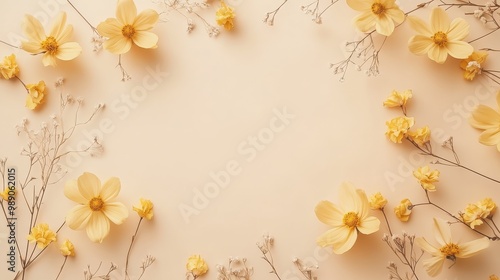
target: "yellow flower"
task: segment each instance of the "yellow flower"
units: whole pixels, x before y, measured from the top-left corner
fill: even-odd
[[[385,197],[384,198],[380,192],[378,192],[371,196],[370,195],[369,204],[370,202],[370,207],[374,210],[379,210],[384,208],[387,203],[387,199]]]
[[[415,131],[410,131],[409,130],[408,135],[417,145],[422,146],[426,143],[430,141],[431,132],[428,126],[427,126],[420,128]]]
[[[74,245],[67,239],[61,244],[60,248],[61,254],[64,256],[75,256],[75,254]]]
[[[468,224],[473,230],[477,226],[484,224],[482,219],[491,218],[495,212],[497,207],[494,201],[490,198],[486,198],[473,204],[468,204],[466,208],[460,213],[460,215],[464,223]]]
[[[412,90],[406,90],[401,92],[394,90],[393,90],[391,94],[382,104],[386,107],[402,107],[406,106],[408,99],[412,98]]]
[[[72,24],[65,26],[66,20],[66,13],[61,12],[56,19],[48,36],[46,35],[41,23],[34,17],[26,14],[23,25],[23,31],[28,39],[28,41],[22,42],[21,48],[29,53],[36,54],[44,53],[42,60],[43,66],[56,66],[56,58],[58,59],[67,61],[76,58],[81,53],[82,49],[78,43],[74,42],[68,42],[72,34],[73,30]]]
[[[0,65],[0,73],[3,77],[5,79],[9,79],[14,77],[18,75],[20,71],[16,59],[16,55],[12,54],[8,56],[5,56],[3,61]]]
[[[485,62],[488,55],[489,54],[485,51],[476,51],[478,52],[473,52],[469,57],[461,61],[460,66],[464,71],[463,77],[467,80],[471,80],[471,81],[475,78],[476,74],[481,74],[482,69],[481,65]]]
[[[186,266],[186,268],[195,278],[203,275],[207,273],[208,269],[208,266],[204,259],[199,255],[193,255],[188,258],[188,260]]]
[[[234,10],[230,7],[227,6],[224,1],[221,1],[221,5],[217,11],[216,12],[216,21],[218,25],[223,26],[227,30],[231,30],[234,26],[233,19],[234,21],[235,15]]]
[[[340,193],[339,197],[340,205],[337,206],[329,201],[322,201],[316,206],[315,211],[317,218],[322,222],[332,227],[332,228],[317,238],[317,244],[322,247],[333,246],[333,252],[337,254],[342,254],[352,248],[357,238],[358,231],[363,234],[370,234],[379,230],[380,222],[376,217],[368,216],[369,212],[370,204],[364,191],[357,189],[352,185],[348,183],[344,183],[340,188]]]
[[[500,111],[495,110],[490,107],[483,105],[479,105],[472,113],[470,121],[471,126],[478,129],[484,130],[480,135],[479,142],[485,145],[492,146],[496,146],[498,151],[500,151]],[[498,91],[496,100],[498,106],[500,109],[500,91]]]
[[[361,32],[369,32],[375,29],[380,35],[388,36],[392,34],[396,24],[400,24],[405,18],[404,12],[395,4],[395,0],[347,0],[347,4],[354,10],[361,12],[354,20],[357,27]]]
[[[394,118],[389,121],[385,122],[388,129],[386,133],[385,132],[386,135],[392,142],[397,143],[402,143],[402,139],[407,135],[408,131],[414,124],[414,118],[412,117],[409,118],[405,116],[401,116],[403,117],[398,117]]]
[[[157,48],[158,36],[150,31],[160,18],[157,12],[151,9],[145,10],[138,14],[136,6],[133,0],[118,0],[116,12],[116,18],[109,18],[99,24],[97,27],[98,32],[103,36],[109,38],[104,43],[104,48],[114,54],[123,54],[129,51],[133,43],[139,47],[147,49]]]
[[[92,242],[102,242],[104,238],[108,235],[110,228],[110,221],[116,224],[121,224],[128,216],[127,208],[121,202],[109,202],[119,194],[121,186],[120,179],[113,177],[108,180],[102,185],[99,179],[93,173],[84,173],[75,180],[66,183],[64,190],[66,197],[79,204],[69,211],[66,217],[66,221],[69,227],[74,230],[86,228],[87,235]]]
[[[50,231],[49,225],[45,223],[41,223],[32,228],[30,233],[27,238],[31,244],[31,242],[36,242],[39,249],[43,249],[48,246],[51,242],[56,241],[56,233],[51,230]]]
[[[0,198],[1,198],[6,201],[8,200],[9,194],[8,195],[9,191],[9,188],[5,188],[0,194]]]
[[[498,276],[494,275],[490,275],[489,278],[489,280],[500,280],[500,278]]]
[[[446,61],[448,54],[457,59],[466,59],[473,51],[473,47],[462,40],[469,34],[469,24],[463,18],[457,18],[452,21],[442,8],[434,8],[432,11],[429,25],[417,17],[409,16],[410,26],[419,34],[410,38],[409,43],[409,48],[412,53],[419,55],[427,54],[430,59],[442,64]]]
[[[440,173],[438,170],[430,170],[429,166],[423,166],[414,171],[413,172],[414,177],[418,180],[423,189],[427,191],[433,192],[436,191],[436,186],[432,183],[438,182]]]
[[[416,242],[423,250],[431,254],[432,258],[423,261],[423,265],[429,275],[433,277],[438,275],[441,271],[441,270],[446,258],[455,262],[457,258],[467,258],[476,254],[480,251],[487,248],[489,245],[488,237],[485,237],[464,243],[460,244],[456,242],[452,241],[451,232],[449,226],[445,221],[434,218],[434,235],[439,246],[432,246],[424,237],[417,237]]]
[[[44,81],[41,81],[37,84],[27,84],[26,87],[28,91],[28,93],[25,106],[30,109],[32,110],[36,109],[39,105],[43,104],[45,95],[46,93],[46,86]]]
[[[490,198],[486,198],[478,202],[478,204],[479,208],[483,210],[483,217],[486,218],[491,218],[495,212],[497,208],[497,206],[494,201]]]
[[[149,200],[141,198],[140,199],[140,204],[136,206],[133,206],[133,210],[136,211],[141,218],[147,218],[145,219],[151,220],[153,216],[153,203]]]
[[[407,222],[409,219],[412,211],[411,208],[412,204],[410,200],[408,199],[403,199],[398,206],[394,208],[394,212],[397,217],[400,221]]]

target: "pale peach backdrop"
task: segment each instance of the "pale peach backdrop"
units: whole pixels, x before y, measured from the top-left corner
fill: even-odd
[[[49,86],[46,106],[34,113],[24,107],[25,93],[19,82],[0,80],[0,126],[1,136],[0,152],[22,175],[28,165],[18,153],[27,140],[17,136],[14,126],[27,117],[35,128],[58,108],[58,92],[52,84],[59,76],[66,78],[64,92],[83,97],[87,114],[98,103],[106,103],[106,109],[69,144],[75,147],[97,134],[105,150],[101,157],[71,157],[66,163],[69,172],[63,181],[49,190],[42,219],[56,227],[74,204],[62,195],[63,182],[77,177],[85,171],[94,173],[104,180],[114,175],[121,179],[122,189],[118,199],[131,208],[143,196],[156,204],[154,221],[143,223],[131,256],[131,275],[138,276],[140,262],[147,253],[158,259],[146,273],[143,279],[184,279],[186,259],[193,254],[202,254],[211,269],[203,279],[216,279],[216,264],[225,264],[230,256],[246,257],[255,270],[253,279],[274,279],[255,244],[265,232],[275,237],[274,259],[283,279],[299,279],[291,260],[295,256],[317,262],[317,279],[387,279],[386,263],[395,258],[381,240],[385,227],[373,235],[360,237],[352,250],[341,256],[332,254],[330,249],[318,250],[314,239],[329,228],[315,219],[314,208],[319,201],[327,199],[337,203],[338,188],[343,181],[349,181],[370,194],[380,190],[389,200],[388,213],[404,197],[422,203],[425,197],[409,170],[431,161],[419,156],[409,144],[396,145],[385,139],[385,121],[400,114],[382,107],[383,100],[393,90],[413,89],[414,95],[408,113],[416,118],[417,126],[427,125],[443,134],[432,143],[439,152],[452,156],[439,148],[441,141],[452,135],[462,162],[489,175],[498,177],[499,155],[495,148],[481,145],[477,140],[479,132],[467,125],[468,113],[478,102],[495,106],[495,93],[486,81],[467,82],[463,80],[456,59],[441,65],[408,52],[406,42],[413,32],[406,26],[400,27],[388,40],[381,53],[380,76],[368,77],[362,72],[350,71],[343,83],[329,68],[329,64],[344,59],[344,42],[359,38],[350,21],[356,13],[340,2],[323,15],[323,24],[317,25],[300,11],[301,1],[293,1],[282,7],[273,27],[262,23],[264,14],[279,5],[280,1],[226,1],[236,9],[235,31],[222,33],[216,38],[209,38],[200,23],[191,35],[186,33],[184,19],[173,12],[153,29],[160,37],[157,50],[134,49],[123,57],[123,64],[133,79],[122,83],[116,56],[104,51],[92,53],[90,28],[65,1],[49,0],[16,1],[0,0],[0,39],[10,42],[21,35],[20,23],[24,14],[42,13],[51,18],[47,11],[62,10],[68,13],[68,22],[74,25],[74,37],[83,47],[83,54],[72,62],[62,62],[55,68],[42,66],[40,58],[0,44],[0,56],[16,53],[21,69],[21,78],[26,81],[45,80]],[[69,259],[61,279],[83,279],[83,271],[88,264],[95,268],[102,261],[104,270],[111,261],[120,267],[111,279],[122,279],[126,252],[138,219],[133,211],[122,226],[112,226],[110,236],[101,244],[91,243],[83,231],[61,230],[59,240],[70,238],[76,246],[77,257]],[[500,203],[500,186],[461,170],[438,165],[441,172],[439,190],[434,196],[439,203],[455,213],[467,204],[489,196]],[[485,279],[492,273],[498,273],[498,241],[484,253],[465,261],[461,260],[450,270],[446,269],[439,279]],[[228,164],[238,166],[228,185],[210,198],[189,218],[182,217],[180,207],[191,206],[204,186],[213,181],[209,173],[225,171]],[[447,217],[426,207],[416,210],[410,222],[403,224],[390,215],[395,231],[414,232],[432,239],[431,216]],[[26,279],[54,279],[63,260],[55,245],[29,271]],[[114,15],[116,1],[73,1],[93,25]],[[269,142],[251,152],[249,139],[260,134]],[[453,233],[463,241],[475,237],[457,225]],[[5,228],[0,228],[0,261],[6,251]],[[138,10],[159,7],[150,1],[137,0]],[[143,95],[136,94],[137,87],[143,87],[145,79],[154,85]],[[0,279],[12,279],[2,260],[0,267]],[[281,123],[275,121],[277,111],[289,113],[289,118]],[[201,13],[213,22],[213,8]],[[407,9],[417,2],[405,0],[399,4]],[[387,176],[400,176],[401,181],[390,183]],[[22,241],[27,229],[18,228],[19,237]],[[417,13],[427,20],[429,8]],[[489,39],[498,43],[498,35]],[[420,266],[422,278],[427,278]]]

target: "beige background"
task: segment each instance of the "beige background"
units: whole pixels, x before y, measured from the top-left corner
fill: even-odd
[[[173,12],[153,29],[160,37],[157,50],[134,49],[123,57],[123,64],[133,79],[122,83],[116,57],[105,51],[92,53],[91,30],[65,1],[0,1],[0,39],[13,43],[21,34],[21,16],[28,13],[52,19],[55,10],[64,10],[75,28],[74,37],[84,48],[81,56],[70,62],[61,62],[56,68],[42,67],[41,58],[0,45],[0,56],[16,53],[21,69],[21,78],[28,83],[44,79],[49,86],[46,106],[35,113],[24,108],[24,89],[14,81],[0,81],[1,155],[18,168],[19,174],[25,174],[27,164],[19,154],[27,139],[17,136],[14,126],[27,117],[35,128],[58,108],[58,93],[52,84],[60,75],[66,78],[64,92],[85,98],[84,114],[90,112],[96,103],[106,103],[106,108],[93,122],[72,139],[70,149],[85,144],[96,134],[106,149],[101,157],[73,156],[65,162],[68,173],[65,179],[76,179],[83,171],[93,172],[103,180],[115,175],[121,179],[122,187],[119,199],[131,208],[142,196],[155,202],[155,220],[143,223],[131,257],[131,275],[138,276],[140,262],[147,253],[156,256],[157,262],[147,271],[144,279],[183,279],[186,260],[192,254],[202,254],[211,269],[204,279],[216,279],[215,264],[225,264],[230,256],[246,257],[255,270],[253,279],[273,279],[255,244],[266,231],[275,237],[274,258],[282,279],[299,279],[291,260],[296,256],[319,264],[318,279],[387,279],[386,263],[396,260],[381,240],[385,227],[373,235],[360,237],[352,250],[339,257],[316,247],[314,239],[329,228],[317,220],[313,211],[317,202],[326,199],[337,203],[338,185],[347,180],[370,193],[381,191],[389,200],[389,212],[403,198],[408,197],[415,203],[424,201],[424,194],[408,170],[431,161],[422,157],[408,144],[394,145],[385,138],[385,121],[399,115],[399,111],[382,108],[382,102],[393,89],[415,91],[408,113],[416,118],[417,126],[429,125],[435,133],[434,147],[440,154],[451,156],[439,143],[452,135],[462,162],[489,175],[497,176],[500,163],[498,152],[477,142],[478,132],[467,124],[468,113],[478,102],[495,106],[495,90],[485,81],[465,82],[456,60],[449,59],[444,65],[438,65],[426,58],[412,55],[405,44],[413,32],[405,25],[399,28],[387,41],[381,53],[381,74],[374,79],[354,70],[349,72],[344,83],[329,69],[329,65],[345,58],[344,42],[359,38],[350,21],[357,14],[341,2],[324,14],[322,25],[315,24],[299,10],[306,2],[293,1],[284,6],[272,27],[261,22],[264,14],[279,5],[279,1],[233,1],[237,15],[234,32],[223,31],[218,38],[208,38],[200,22],[192,34],[185,33],[185,20]],[[120,267],[111,279],[122,279],[126,252],[138,218],[131,210],[129,219],[122,226],[112,226],[110,235],[101,245],[90,242],[84,233],[64,228],[59,235],[60,240],[70,238],[76,246],[77,256],[69,260],[60,279],[83,279],[82,271],[89,265],[96,268],[102,260],[104,268],[112,261]],[[455,213],[467,204],[489,196],[500,203],[499,185],[457,169],[439,166],[442,175],[434,201]],[[498,273],[498,244],[494,243],[485,253],[468,260],[461,260],[438,279],[486,279],[489,274]],[[74,203],[64,197],[62,182],[51,188],[45,201],[42,219],[56,228]],[[194,207],[193,202],[213,179],[209,174],[224,171],[228,165],[239,165],[226,188],[221,188],[188,218],[181,214],[180,207]],[[402,230],[431,238],[431,216],[447,217],[428,208],[416,209],[410,223],[402,224],[390,215],[396,233]],[[27,279],[54,279],[63,260],[52,244],[43,257],[29,271]],[[93,25],[114,15],[115,1],[73,1]],[[276,112],[285,110],[293,116],[285,126],[275,127]],[[463,241],[476,237],[460,226],[453,226],[453,234]],[[136,2],[139,10],[150,7],[161,10],[157,4],[141,0]],[[268,142],[251,149],[251,138],[260,136]],[[137,92],[145,83],[158,83],[142,95]],[[213,23],[214,7],[200,13]],[[5,232],[2,226],[0,252],[6,252]],[[11,279],[2,260],[0,279]],[[399,3],[408,11],[416,3],[405,0]],[[17,234],[22,241],[28,229],[20,227]],[[427,19],[429,8],[416,13]],[[163,73],[153,80],[154,68]],[[498,34],[487,40],[498,43]],[[398,182],[388,181],[389,176],[397,176]],[[428,278],[420,267],[421,280]],[[24,216],[19,208],[19,224]],[[473,30],[481,30],[479,25],[473,24]]]

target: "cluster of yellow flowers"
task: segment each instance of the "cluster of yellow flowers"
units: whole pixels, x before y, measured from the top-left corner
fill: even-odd
[[[196,279],[201,276],[207,273],[208,269],[208,266],[204,259],[199,255],[193,255],[188,258],[186,266],[188,277],[190,276],[194,279]]]
[[[460,214],[461,217],[464,223],[468,224],[473,230],[477,226],[482,225],[484,220],[488,218],[492,218],[497,208],[497,206],[494,201],[490,198],[485,198],[475,203],[469,204],[467,206]]]

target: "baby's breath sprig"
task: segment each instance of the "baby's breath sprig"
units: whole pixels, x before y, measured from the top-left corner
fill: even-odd
[[[100,262],[98,267],[97,268],[93,273],[90,265],[87,266],[87,270],[84,271],[84,280],[93,280],[97,279],[104,280],[111,280],[111,273],[117,269],[117,266],[113,263],[111,263],[107,273],[106,274],[98,275],[97,275],[102,265],[102,262]]]
[[[313,265],[309,265],[305,264],[302,260],[296,257],[291,261],[296,265],[297,268],[307,280],[315,280],[319,279],[313,274],[313,271],[318,269],[319,267],[317,264]]]
[[[268,234],[264,234],[263,237],[263,242],[258,242],[257,245],[259,249],[262,253],[263,254],[262,258],[268,263],[272,270],[270,272],[271,274],[275,274],[278,279],[281,280],[281,278],[278,273],[275,267],[271,249],[274,243],[274,238]]]
[[[91,38],[91,42],[92,42],[94,46],[93,51],[95,52],[99,52],[102,48],[102,46],[105,40],[105,38],[101,35],[100,34],[95,26],[91,24],[89,20],[82,14],[70,0],[67,0],[68,3],[78,14],[86,23],[91,29],[93,33],[93,37]]]
[[[217,280],[250,280],[252,275],[254,271],[252,267],[247,266],[247,258],[230,257],[228,261],[227,267],[222,265],[217,265]]]
[[[301,6],[300,8],[303,13],[312,17],[311,20],[318,24],[322,24],[322,17],[325,12],[330,9],[333,5],[340,0],[327,0],[328,4],[322,8],[321,0],[315,0],[307,4]],[[266,13],[263,22],[271,26],[274,25],[274,21],[277,14],[280,10],[289,0],[283,0],[283,2],[274,10]]]
[[[421,258],[424,252],[421,249],[419,253],[418,250],[415,250],[415,235],[413,235],[403,232],[402,236],[394,235],[391,237],[385,233],[382,239],[388,246],[391,250],[398,258],[401,263],[406,266],[411,270],[411,274],[407,272],[402,276],[398,270],[397,266],[394,262],[390,262],[387,268],[390,273],[390,279],[407,280],[414,279],[418,280],[419,279],[417,275],[416,270],[417,265]]]

